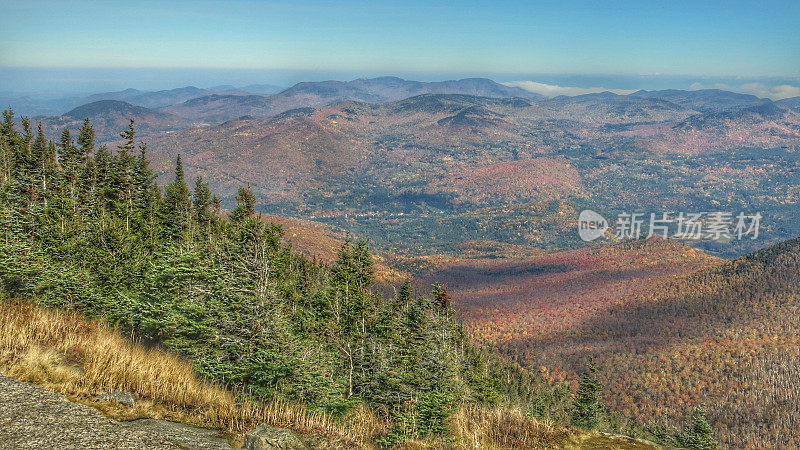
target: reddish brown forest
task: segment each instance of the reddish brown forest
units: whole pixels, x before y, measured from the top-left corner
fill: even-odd
[[[800,377],[800,327],[797,322],[800,292],[800,241],[795,240],[725,263],[673,242],[645,242],[557,253],[514,263],[459,265],[435,273],[446,281],[473,334],[518,360],[525,367],[545,372],[554,379],[571,379],[590,354],[599,360],[611,408],[644,420],[668,419],[677,423],[693,405],[705,404],[723,445],[736,448],[774,447],[795,448],[800,445],[800,397],[796,382]]]

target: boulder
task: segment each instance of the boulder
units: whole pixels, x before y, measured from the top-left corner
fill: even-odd
[[[135,407],[135,398],[133,394],[126,392],[118,391],[116,392],[108,393],[97,396],[96,400],[109,402],[112,401],[116,402],[128,407],[133,408]]]
[[[294,450],[305,449],[307,448],[291,430],[269,426],[262,424],[245,435],[244,442],[244,448],[247,450],[262,450],[273,449]]]

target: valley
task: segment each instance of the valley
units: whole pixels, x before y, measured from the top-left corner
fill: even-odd
[[[612,217],[624,212],[677,214],[691,204],[692,212],[761,212],[765,217],[759,242],[690,242],[705,251],[723,257],[736,256],[798,234],[796,208],[800,183],[797,153],[800,143],[800,115],[791,109],[748,96],[738,97],[729,93],[682,91],[682,103],[706,112],[699,112],[660,98],[603,94],[550,99],[492,98],[455,94],[428,94],[377,104],[347,101],[287,111],[270,118],[232,120],[221,125],[152,136],[149,141],[155,169],[168,178],[167,168],[181,153],[190,176],[201,175],[229,202],[237,184],[249,184],[259,197],[259,209],[264,212],[318,220],[374,240],[378,247],[393,252],[456,254],[461,241],[490,240],[549,249],[581,245],[572,224],[580,210],[590,208]]]

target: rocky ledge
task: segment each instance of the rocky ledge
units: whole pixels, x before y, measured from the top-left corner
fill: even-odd
[[[0,449],[176,449],[232,449],[226,439],[219,437],[217,431],[172,422],[150,419],[144,419],[122,422],[108,418],[94,408],[69,401],[63,396],[47,391],[32,384],[18,381],[0,374]]]

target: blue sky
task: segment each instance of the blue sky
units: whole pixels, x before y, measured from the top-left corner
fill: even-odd
[[[510,79],[528,80],[522,74],[594,74],[725,77],[800,79],[800,1],[745,2],[741,1],[655,1],[453,2],[383,1],[361,2],[182,1],[164,2],[138,1],[26,1],[4,0],[0,17],[0,69],[12,67],[43,68],[134,68],[274,71],[312,73],[373,73],[508,74]]]

